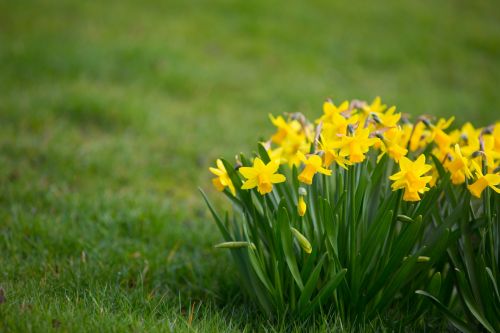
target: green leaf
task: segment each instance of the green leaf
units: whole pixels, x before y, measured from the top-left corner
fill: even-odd
[[[469,327],[467,323],[463,321],[442,304],[437,298],[425,291],[421,290],[418,290],[414,293],[421,295],[422,295],[430,299],[433,304],[438,307],[438,308],[442,313],[446,315],[446,316],[454,326],[460,330],[465,333],[472,333],[474,332],[473,328]]]
[[[314,290],[317,285],[323,263],[326,257],[326,254],[324,254],[319,261],[306,283],[306,284],[300,296],[298,304],[299,311],[304,309],[306,305],[309,301],[312,294]]]
[[[288,215],[285,207],[281,203],[278,212],[278,223],[280,231],[281,236],[281,240],[283,251],[285,255],[285,259],[292,275],[301,291],[304,287],[299,271],[293,248],[292,231],[291,233]]]
[[[307,315],[313,311],[318,305],[321,306],[324,299],[330,297],[331,295],[344,279],[348,269],[344,269],[340,270],[336,275],[329,279],[325,286],[321,289],[317,296],[311,301],[309,308],[304,311],[304,315]]]
[[[258,149],[259,155],[262,161],[266,164],[270,162],[270,158],[267,151],[262,143],[259,143],[258,145]]]
[[[440,272],[436,272],[433,276],[429,284],[429,293],[433,295],[439,295],[441,288],[441,274]]]
[[[457,269],[455,269],[458,280],[459,290],[466,304],[468,309],[479,322],[490,332],[495,333],[495,329],[491,325],[482,312],[478,307],[480,306],[479,302],[472,297],[467,281],[466,281],[464,273]]]
[[[223,237],[226,241],[230,241],[232,240],[230,235],[227,229],[224,225],[222,221],[214,209],[203,190],[200,187],[199,190],[203,197],[205,202],[207,205],[219,229],[223,236]]]

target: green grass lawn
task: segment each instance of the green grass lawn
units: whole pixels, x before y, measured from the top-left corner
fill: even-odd
[[[498,119],[500,64],[500,14],[496,1],[387,1],[384,6],[374,2],[355,3],[322,1],[278,4],[267,1],[236,2],[232,1],[0,1],[0,284],[5,298],[0,297],[0,332],[81,331],[202,331],[350,329],[348,325],[325,316],[312,325],[271,322],[261,316],[239,295],[238,278],[227,253],[211,247],[221,239],[196,189],[200,185],[223,208],[222,199],[211,187],[208,166],[219,156],[231,157],[234,152],[255,150],[254,141],[272,132],[266,114],[301,111],[312,118],[320,114],[323,98],[330,97],[337,101],[354,98],[371,99],[378,94],[401,111],[412,114],[456,115],[458,123],[469,120],[481,126]],[[381,323],[370,323],[364,329],[376,329]]]

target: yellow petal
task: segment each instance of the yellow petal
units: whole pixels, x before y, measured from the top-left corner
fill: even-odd
[[[214,175],[221,176],[225,174],[225,172],[216,168],[210,167],[209,166],[209,171],[213,173]]]
[[[284,175],[280,174],[274,174],[270,176],[271,183],[279,183],[284,182],[286,181],[286,177]]]
[[[248,180],[242,185],[241,189],[251,189],[257,186],[257,180],[256,178],[252,178]]]
[[[263,162],[260,158],[256,157],[254,160],[253,165],[254,168],[258,170],[263,170],[265,168],[265,164]]]

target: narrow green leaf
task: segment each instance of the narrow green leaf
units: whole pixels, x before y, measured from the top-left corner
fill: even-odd
[[[324,254],[319,261],[306,283],[301,293],[298,304],[299,311],[305,309],[305,307],[309,301],[312,294],[317,284],[325,258],[326,258],[326,254]]]
[[[280,229],[282,246],[285,256],[285,258],[291,273],[300,289],[302,290],[304,287],[299,271],[295,255],[293,248],[292,233],[290,229],[289,218],[285,207],[281,205],[278,211],[278,224]]]
[[[470,327],[469,327],[467,323],[463,321],[453,313],[440,302],[437,298],[425,291],[421,290],[418,290],[414,293],[421,295],[422,295],[430,299],[433,304],[438,307],[438,308],[442,313],[446,315],[446,316],[454,326],[460,330],[465,333],[473,333],[474,329]]]
[[[266,164],[270,162],[270,158],[267,151],[262,143],[259,143],[258,145],[258,149],[259,155],[262,161]]]
[[[207,205],[219,229],[223,236],[226,241],[231,241],[231,237],[227,229],[224,225],[222,221],[214,209],[203,190],[200,187],[199,190],[203,197],[205,202]]]
[[[479,302],[473,298],[468,286],[464,273],[457,269],[455,269],[456,273],[457,273],[459,289],[468,309],[472,314],[486,329],[492,333],[495,333],[495,330],[484,316],[484,315],[479,309],[480,304],[476,303]]]
[[[344,269],[340,270],[336,275],[329,279],[325,286],[321,289],[317,296],[311,302],[309,307],[305,310],[304,314],[307,315],[313,311],[317,306],[321,306],[324,299],[330,297],[331,295],[344,279],[348,269]]]

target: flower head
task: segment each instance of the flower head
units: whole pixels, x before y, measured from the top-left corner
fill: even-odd
[[[474,162],[472,162],[474,167],[477,179],[474,183],[468,186],[469,190],[475,197],[480,198],[483,191],[488,186],[496,192],[500,194],[500,188],[495,187],[500,184],[500,174],[489,174],[484,175],[482,172],[480,167]]]
[[[235,188],[229,176],[221,159],[217,159],[216,162],[217,168],[211,167],[208,170],[218,177],[212,178],[212,182],[214,186],[218,191],[222,191],[227,187],[228,187],[233,195],[234,197],[235,193]]]
[[[330,123],[334,121],[333,117],[335,116],[333,115],[338,115],[343,112],[347,111],[349,108],[349,102],[347,101],[342,102],[338,107],[330,100],[326,100],[323,105],[323,111],[324,113],[320,118],[316,120],[316,123],[324,122],[325,123]]]
[[[343,157],[349,156],[349,161],[353,163],[358,163],[364,161],[365,155],[368,151],[370,146],[374,145],[375,143],[379,142],[379,138],[370,138],[370,132],[369,128],[362,128],[358,127],[352,136],[342,136],[340,140],[332,145],[335,148],[340,148],[339,155]]]
[[[330,143],[327,141],[322,137],[321,136],[321,140],[319,143],[321,149],[324,153],[324,166],[328,168],[334,162],[341,167],[347,170],[347,165],[352,165],[352,163],[344,157],[340,156],[337,149],[332,148]]]
[[[425,163],[425,156],[422,154],[413,162],[406,157],[402,156],[399,162],[400,172],[388,177],[395,182],[391,185],[393,190],[404,189],[403,201],[419,201],[420,198],[419,194],[423,193],[429,189],[425,185],[430,182],[432,178],[431,176],[421,176],[431,170],[432,166]]]
[[[331,175],[332,171],[322,167],[322,160],[320,156],[316,155],[312,155],[307,159],[301,152],[300,154],[301,159],[305,165],[303,170],[298,177],[299,181],[303,183],[311,185],[312,184],[312,180],[315,174],[319,172],[326,175]]]
[[[272,191],[273,185],[271,184],[284,182],[286,179],[284,175],[276,173],[279,167],[279,160],[273,160],[266,164],[258,157],[254,159],[252,167],[240,167],[239,172],[247,179],[241,188],[244,189],[251,189],[257,187],[258,192],[263,195]]]
[[[469,164],[470,164],[469,160],[462,155],[459,145],[455,144],[454,150],[453,159],[450,163],[446,164],[447,169],[450,171],[453,184],[461,184],[465,182],[465,178],[471,178],[472,174],[469,168]]]

